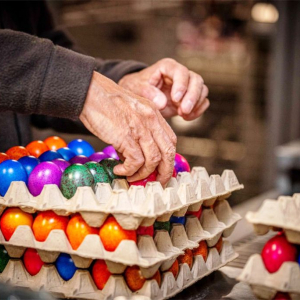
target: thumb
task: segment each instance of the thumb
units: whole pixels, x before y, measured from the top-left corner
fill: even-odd
[[[156,106],[159,110],[161,110],[165,108],[167,104],[167,98],[163,92],[159,89],[157,87],[150,85],[146,85],[148,86],[144,86],[142,90],[142,96],[152,101]]]

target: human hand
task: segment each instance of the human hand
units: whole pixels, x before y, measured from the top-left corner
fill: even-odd
[[[164,186],[171,177],[173,172],[177,138],[173,131],[152,102],[134,94],[118,85],[109,79],[94,71],[83,109],[79,117],[87,129],[99,138],[105,142],[112,145],[120,155],[124,163],[116,166],[114,169],[115,174],[122,176],[128,176],[128,181],[135,181],[146,178],[157,168],[158,174],[157,180]]]
[[[185,67],[172,59],[167,58],[161,60],[142,71],[126,75],[119,81],[119,85],[127,89],[136,94],[146,98],[154,102],[165,118],[168,118],[176,115],[180,115],[186,120],[192,120],[198,118],[209,106],[208,93],[208,89],[201,76],[189,70]]]

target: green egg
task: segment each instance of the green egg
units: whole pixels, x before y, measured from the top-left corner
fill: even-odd
[[[8,253],[3,245],[0,245],[0,272],[1,274],[4,270],[9,261],[10,257],[9,257]]]
[[[94,178],[94,183],[95,185],[98,183],[111,183],[111,181],[108,174],[104,168],[103,166],[96,162],[91,162],[93,161],[85,163],[85,164],[93,176]]]
[[[123,179],[126,177],[119,176],[114,174],[113,171],[114,167],[117,165],[123,163],[120,161],[112,158],[108,158],[103,160],[100,162],[100,165],[102,165],[108,174],[112,182],[115,179]]]
[[[74,164],[65,169],[65,170],[62,176],[60,186],[61,191],[64,196],[68,199],[72,198],[75,194],[77,189],[77,187],[89,186],[93,188],[94,188],[94,178],[92,174],[89,170],[87,166],[79,164]]]
[[[165,230],[169,232],[170,232],[171,228],[171,224],[170,221],[164,222],[155,221],[154,226],[154,230]]]

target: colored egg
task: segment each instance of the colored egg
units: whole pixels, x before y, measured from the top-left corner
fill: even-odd
[[[91,144],[84,140],[80,139],[77,139],[72,141],[68,144],[68,148],[69,148],[77,155],[83,155],[88,157],[94,153],[95,151],[92,146]]]
[[[62,148],[61,148],[57,150],[58,153],[62,155],[63,159],[66,159],[64,160],[68,161],[75,156],[77,155],[73,152],[73,151],[66,147]]]
[[[0,195],[3,196],[5,195],[12,181],[22,181],[26,183],[27,184],[28,177],[26,171],[20,162],[13,160],[5,160],[7,161],[3,161],[0,165]]]
[[[267,270],[271,273],[278,271],[281,266],[284,262],[291,261],[296,261],[297,257],[297,249],[295,246],[288,242],[284,234],[280,233],[274,237],[269,240],[265,245],[261,253],[263,261]]]
[[[70,255],[63,253],[61,253],[58,257],[55,263],[56,268],[59,274],[63,280],[67,281],[71,279],[74,275],[77,269]]]
[[[172,177],[176,178],[177,176],[177,172],[175,166],[173,169]]]
[[[95,283],[98,289],[101,290],[104,288],[106,283],[110,277],[111,274],[107,267],[107,266],[104,260],[99,259],[95,261],[95,262],[92,269],[92,276]]]
[[[273,299],[274,300],[291,300],[291,298],[288,293],[278,292],[277,293]]]
[[[154,235],[154,226],[152,225],[150,226],[142,226],[138,227],[137,231],[137,235],[148,235],[153,237]]]
[[[184,216],[179,217],[175,216],[171,216],[170,221],[171,224],[175,223],[185,225],[186,219],[186,217]]]
[[[25,156],[21,158],[18,161],[21,163],[27,174],[29,176],[35,167],[40,163],[39,159],[33,156]]]
[[[178,175],[179,172],[190,172],[190,168],[189,164],[185,158],[181,155],[177,153],[176,153],[175,157],[174,166]]]
[[[70,164],[84,164],[90,161],[91,160],[87,157],[83,155],[78,155],[76,156],[75,156],[69,160]]]
[[[154,226],[154,230],[165,230],[169,232],[170,232],[171,228],[171,223],[169,221],[163,222],[155,221]]]
[[[218,241],[214,247],[216,248],[219,253],[220,254],[222,250],[223,246],[223,240],[222,236],[221,236]]]
[[[124,177],[114,174],[113,170],[115,166],[123,162],[120,161],[112,158],[107,158],[109,159],[105,159],[100,162],[100,165],[102,165],[109,176],[111,180],[111,181],[115,179],[121,178],[125,178]]]
[[[108,155],[108,156],[117,160],[119,160],[119,157],[116,151],[113,146],[110,145],[106,147],[101,151],[104,153]]]
[[[200,240],[199,245],[197,248],[192,249],[193,256],[199,256],[199,255],[203,257],[204,261],[206,261],[208,256],[208,247],[206,241],[201,241]]]
[[[4,270],[9,261],[10,257],[9,257],[8,253],[3,245],[0,245],[0,272],[1,274]]]
[[[111,181],[108,174],[104,168],[103,166],[98,163],[94,162],[89,162],[85,163],[85,165],[89,170],[93,176],[95,185],[98,183],[111,183]]]
[[[9,156],[5,153],[1,152],[0,155],[0,163],[4,161],[9,159]]]
[[[40,155],[49,150],[48,146],[42,141],[38,140],[30,143],[26,146],[26,148],[30,154],[30,155],[34,156],[38,158]]]
[[[61,138],[57,136],[52,136],[45,139],[44,142],[46,144],[50,150],[57,150],[59,149],[67,146],[67,143]]]
[[[54,184],[58,186],[60,186],[60,181],[62,176],[62,172],[58,166],[52,162],[42,162],[34,168],[34,169],[29,176],[28,181],[28,188],[30,192],[33,196],[37,196],[42,192],[44,185],[49,184]]]
[[[185,214],[188,215],[193,215],[197,217],[199,219],[201,217],[203,209],[202,206],[201,206],[199,210],[197,212],[191,211],[189,211]]]
[[[60,188],[62,192],[63,195],[68,199],[72,198],[75,194],[77,189],[77,187],[88,186],[94,188],[94,180],[93,176],[89,170],[85,165],[78,164],[74,164],[74,165],[69,166],[64,172],[61,179]]]
[[[152,182],[156,181],[156,178],[158,173],[156,170],[150,174],[147,178],[140,180],[132,182],[129,182],[130,186],[132,185],[136,185],[139,186],[137,185],[143,186],[145,187],[148,182]]]
[[[89,157],[90,160],[95,162],[99,162],[104,159],[111,157],[103,152],[96,152],[91,155]]]
[[[18,226],[25,225],[32,227],[33,221],[33,216],[30,214],[25,212],[18,208],[7,208],[2,215],[0,221],[0,228],[4,237],[8,242]]]
[[[60,158],[63,159],[62,155],[56,151],[52,150],[49,150],[45,152],[39,156],[40,163],[41,162],[52,161],[52,160]]]
[[[22,146],[14,146],[6,151],[6,153],[9,157],[9,158],[13,160],[17,160],[22,157],[25,156],[29,156],[30,154],[26,148]]]
[[[108,251],[113,251],[117,248],[121,241],[126,240],[131,240],[135,242],[137,242],[137,238],[136,231],[134,230],[126,230],[122,228],[113,216],[109,216],[99,230],[99,235],[105,250]]]
[[[25,252],[23,258],[23,262],[26,269],[28,273],[32,276],[34,276],[39,273],[44,263],[41,259],[39,254],[36,249],[28,248]]]
[[[63,159],[59,158],[60,159],[56,159],[52,160],[53,163],[59,167],[62,172],[64,172],[66,168],[70,166],[70,163],[67,161]]]
[[[172,265],[166,272],[171,272],[173,275],[176,280],[179,273],[179,264],[177,258]]]
[[[193,255],[192,250],[188,249],[186,249],[184,254],[179,256],[178,259],[179,264],[187,263],[190,269],[192,268],[193,262]]]
[[[68,223],[66,231],[67,236],[71,245],[74,250],[77,250],[78,248],[81,244],[86,236],[92,234],[98,234],[99,232],[99,228],[95,228],[88,225],[85,221],[80,214],[75,214],[70,220]]]
[[[36,217],[33,223],[32,228],[35,238],[37,241],[41,242],[45,241],[52,230],[63,230],[65,233],[69,221],[68,217],[64,216],[60,216],[55,213],[56,212],[50,211],[43,211],[45,212],[40,212]]]

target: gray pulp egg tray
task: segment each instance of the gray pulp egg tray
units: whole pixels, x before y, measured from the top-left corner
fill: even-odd
[[[15,286],[26,287],[35,290],[43,289],[60,298],[89,299],[98,300],[119,299],[146,300],[150,299],[157,300],[170,298],[184,289],[206,276],[230,262],[238,256],[228,241],[224,240],[222,249],[220,255],[216,248],[210,248],[206,263],[202,256],[195,256],[191,270],[186,263],[180,265],[179,272],[176,280],[171,272],[166,272],[162,274],[162,282],[160,288],[155,280],[146,280],[142,288],[134,293],[129,289],[122,275],[111,275],[103,290],[98,290],[88,270],[77,270],[73,278],[68,281],[64,281],[59,275],[54,265],[44,265],[39,273],[34,276],[29,275],[20,259],[11,259],[4,270],[0,275],[0,282],[8,283]]]
[[[156,220],[161,222],[168,221],[172,215],[177,216],[184,216],[187,211],[198,211],[202,205],[208,207],[214,204],[216,201],[228,198],[233,191],[244,188],[239,183],[236,176],[232,170],[225,170],[221,176],[217,175],[208,176],[206,169],[202,167],[194,167],[191,173],[185,172],[178,174],[177,179],[173,178],[170,181],[167,188],[163,189],[159,182],[148,182],[145,188],[141,186],[132,186],[129,188],[126,180],[114,180],[112,186],[107,183],[98,183],[95,191],[89,187],[79,187],[74,197],[68,200],[61,193],[60,189],[55,185],[46,185],[40,195],[36,197],[32,196],[28,190],[24,182],[13,182],[4,197],[0,197],[0,212],[6,208],[16,206],[27,212],[32,213],[39,211],[51,210],[60,215],[68,215],[79,212],[87,223],[93,227],[100,227],[111,213],[123,228],[129,230],[134,230],[141,226],[151,226]]]
[[[248,283],[251,287],[253,292],[258,298],[270,300],[274,298],[277,292],[283,292],[288,293],[291,299],[300,299],[300,265],[296,262],[287,262],[283,263],[278,271],[274,273],[269,273],[265,267],[262,258],[260,254],[254,254],[249,259],[238,279],[243,282]],[[269,199],[265,200],[257,212],[247,212],[246,219],[253,224],[255,232],[259,235],[265,234],[271,229],[279,230],[278,228],[284,230],[287,240],[291,243],[300,245],[300,194],[294,194],[293,197],[282,196],[275,200]]]
[[[73,250],[63,230],[52,230],[44,242],[39,242],[35,240],[32,230],[29,226],[24,225],[17,227],[9,241],[6,241],[0,230],[0,244],[4,245],[11,258],[21,258],[26,248],[35,248],[39,253],[42,260],[47,263],[53,263],[61,252],[70,254],[75,264],[79,268],[88,268],[94,259],[102,259],[106,260],[109,270],[115,274],[123,273],[127,265],[138,265],[145,277],[155,273],[159,268],[166,270],[170,267],[178,256],[182,254],[184,250],[196,248],[201,240],[206,240],[209,247],[213,247],[217,242],[221,236],[226,237],[230,235],[240,218],[240,216],[232,212],[231,208],[226,200],[222,200],[217,202],[214,209],[204,209],[200,219],[192,215],[187,217],[185,227],[181,224],[173,224],[170,234],[164,230],[157,230],[154,238],[147,235],[140,235],[137,242],[126,240],[121,241],[116,250],[112,252],[106,251],[98,234],[93,234],[87,235],[77,250]]]

